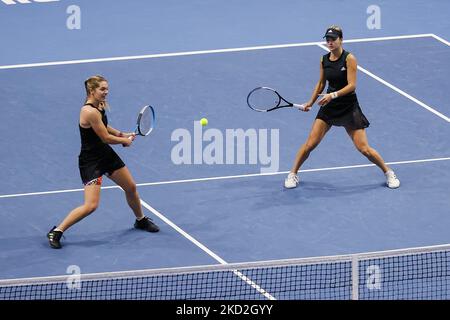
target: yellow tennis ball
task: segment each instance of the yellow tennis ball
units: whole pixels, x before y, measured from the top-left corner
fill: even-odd
[[[202,126],[206,126],[208,124],[208,120],[206,118],[202,118],[200,121],[200,122]]]

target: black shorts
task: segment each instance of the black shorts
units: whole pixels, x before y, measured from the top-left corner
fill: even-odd
[[[327,105],[320,107],[320,108],[317,114],[316,119],[320,119],[324,121],[331,126],[343,126],[347,128],[354,129],[361,129],[369,127],[370,123],[369,122],[363,113],[359,105],[356,95],[346,96],[332,100]]]
[[[115,171],[125,166],[125,164],[113,149],[109,146],[100,153],[92,154],[88,152],[81,152],[79,156],[79,168],[81,179],[84,185],[92,184],[91,182],[101,177],[105,174],[109,176]],[[98,183],[96,184],[101,184],[101,178]]]

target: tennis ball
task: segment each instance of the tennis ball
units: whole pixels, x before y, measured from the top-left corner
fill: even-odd
[[[202,126],[206,126],[208,124],[208,120],[206,118],[202,118],[200,121],[200,122]]]

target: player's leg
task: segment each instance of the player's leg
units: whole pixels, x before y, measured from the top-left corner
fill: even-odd
[[[132,176],[127,167],[123,167],[115,171],[108,177],[123,189],[125,193],[127,202],[130,207],[138,220],[144,216],[141,205],[139,195],[137,191],[136,184]]]
[[[312,128],[308,137],[306,141],[299,149],[296,155],[293,166],[291,169],[289,174],[285,181],[285,188],[294,188],[298,185],[299,181],[297,175],[297,173],[301,166],[306,160],[309,156],[311,152],[315,149],[327,133],[331,126],[324,121],[320,119],[316,119],[313,124]]]
[[[385,163],[383,159],[376,150],[369,146],[367,137],[365,129],[354,129],[346,128],[346,130],[353,142],[358,151],[364,155],[370,161],[376,165],[385,173],[390,169]]]
[[[160,229],[147,217],[143,213],[139,195],[137,191],[136,184],[130,172],[126,166],[114,171],[109,177],[113,181],[123,189],[125,193],[127,202],[136,217],[135,227],[139,229],[144,229],[151,232],[156,232]]]
[[[392,169],[387,166],[379,153],[369,145],[365,129],[354,129],[346,128],[347,133],[348,133],[358,151],[362,153],[370,161],[379,167],[383,172],[386,176],[387,180],[387,185],[391,188],[395,188],[399,187],[400,183]]]
[[[100,198],[102,176],[85,185],[84,192],[84,204],[72,210],[61,223],[57,227],[53,227],[47,235],[49,242],[50,246],[57,249],[61,248],[60,240],[62,236],[62,233],[76,223],[95,211],[98,206]]]

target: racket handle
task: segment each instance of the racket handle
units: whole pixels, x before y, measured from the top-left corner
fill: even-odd
[[[295,104],[294,102],[293,107],[294,107],[299,109],[303,111],[305,110],[305,106],[302,104]]]

